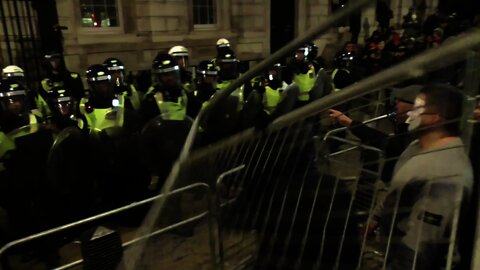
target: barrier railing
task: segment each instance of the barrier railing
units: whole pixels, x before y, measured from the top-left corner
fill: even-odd
[[[473,30],[436,49],[427,51],[402,63],[309,104],[279,118],[264,130],[249,129],[201,150],[190,152],[188,146],[193,140],[195,132],[191,133],[181,158],[175,165],[165,187],[166,190],[185,173],[195,175],[208,173],[212,184],[221,172],[243,165],[244,169],[233,177],[232,182],[236,183],[235,203],[222,210],[222,225],[225,231],[225,238],[243,235],[237,246],[237,253],[249,259],[239,261],[242,266],[254,265],[259,268],[322,269],[364,269],[369,262],[361,258],[364,253],[384,254],[380,267],[385,267],[392,255],[392,246],[398,244],[392,231],[387,232],[386,249],[382,251],[370,245],[358,232],[358,226],[365,221],[365,217],[356,215],[351,210],[355,201],[355,194],[358,184],[358,174],[353,182],[341,180],[348,178],[341,175],[347,169],[338,169],[332,173],[331,167],[316,161],[322,147],[338,148],[338,146],[318,146],[313,137],[323,137],[328,131],[324,124],[328,119],[327,113],[328,109],[403,81],[421,76],[466,58],[467,52],[480,46],[480,31]],[[456,241],[455,222],[459,207],[455,203],[452,218],[453,229],[448,240],[448,259],[444,265],[449,269],[453,264],[452,246]],[[152,208],[143,228],[148,231],[154,218],[161,213],[162,205],[157,205]],[[124,258],[131,263],[128,267],[134,267],[136,258],[143,253],[140,247]],[[412,247],[415,262],[419,256],[418,240]],[[366,221],[368,227],[375,203],[373,199]],[[381,162],[377,160],[358,166],[381,166]],[[355,163],[343,162],[344,168],[350,169]],[[242,250],[255,251],[255,256],[243,254]],[[350,142],[340,137],[336,139],[342,143]],[[361,144],[350,147],[369,148]],[[354,151],[344,151],[337,154],[343,154]],[[390,161],[399,158],[390,156]]]
[[[172,196],[177,196],[190,191],[198,189],[202,190],[207,197],[208,205],[208,210],[194,216],[155,230],[147,234],[136,237],[121,244],[124,249],[134,244],[148,239],[159,234],[163,234],[190,223],[209,217],[208,225],[210,242],[209,241],[212,264],[215,264],[216,254],[215,247],[214,222],[212,212],[212,194],[210,186],[204,183],[195,183],[184,187],[173,190],[166,194],[162,194],[118,208],[87,218],[67,224],[20,239],[8,243],[0,249],[0,262],[5,263],[9,251],[20,246],[29,244],[32,242],[42,239],[47,238],[60,233],[64,233],[75,228],[103,220],[108,217],[111,217],[139,207],[147,205],[158,200],[167,200]],[[83,264],[83,258],[54,269],[68,269]],[[4,265],[5,269],[10,269]]]

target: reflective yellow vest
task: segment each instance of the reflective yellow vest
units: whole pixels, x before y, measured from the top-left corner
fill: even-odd
[[[0,160],[1,160],[6,153],[11,150],[15,150],[15,145],[14,141],[16,137],[17,138],[37,131],[38,126],[36,126],[28,132],[14,133],[16,134],[12,136],[11,134],[8,136],[3,132],[0,131]],[[34,114],[29,114],[29,121],[30,125],[34,125],[37,124],[37,120]],[[2,162],[0,161],[0,171],[4,170],[4,168]]]
[[[141,103],[141,99],[140,95],[133,84],[128,84],[128,86],[130,89],[130,96],[128,92],[129,91],[125,91],[121,94],[125,97],[123,98],[126,99],[130,100],[131,103],[134,110],[138,110],[140,107]]]
[[[309,65],[311,66],[306,74],[297,74],[295,75],[293,80],[299,88],[299,91],[298,100],[303,101],[308,101],[310,98],[310,92],[314,86],[315,84],[316,78],[316,74],[315,69],[313,65]]]
[[[269,115],[273,113],[273,112],[276,108],[278,104],[281,100],[281,92],[282,88],[279,88],[275,90],[268,86],[265,86],[265,94],[264,92],[262,103],[263,101],[264,111]]]
[[[116,127],[123,127],[124,121],[124,95],[118,95],[116,99],[117,102],[110,108],[100,109],[95,107],[92,112],[87,112],[85,107],[87,102],[87,99],[82,99],[80,106],[80,111],[85,117],[88,126],[93,130],[100,131],[107,128]],[[83,127],[79,125],[80,128],[84,128]]]
[[[231,96],[237,97],[239,102],[238,103],[237,111],[241,111],[243,109],[244,97],[244,93],[243,86],[234,90],[231,94]],[[222,81],[222,82],[217,84],[217,91],[221,91],[227,88],[233,81],[234,80],[228,80],[226,81]]]
[[[181,120],[185,119],[186,113],[186,104],[187,100],[186,96],[182,95],[183,96],[178,97],[177,102],[165,101],[161,92],[154,93],[155,100],[160,111],[162,118],[166,120]]]

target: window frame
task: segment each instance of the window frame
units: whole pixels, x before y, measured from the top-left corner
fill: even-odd
[[[195,0],[191,0],[190,10],[192,15],[191,18],[192,22],[193,30],[197,30],[201,31],[208,30],[215,30],[219,28],[219,26],[220,20],[219,22],[220,14],[219,1],[217,0],[212,0],[214,12],[213,13],[215,16],[214,21],[216,22],[213,24],[195,24]]]
[[[78,3],[77,14],[79,14],[78,21],[77,19],[78,29],[80,34],[106,34],[113,33],[117,34],[120,33],[124,33],[124,23],[123,4],[123,0],[115,0],[115,4],[117,9],[117,14],[118,26],[110,27],[83,27],[82,24],[82,15],[81,0],[78,0]]]

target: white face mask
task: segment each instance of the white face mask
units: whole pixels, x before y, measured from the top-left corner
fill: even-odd
[[[415,100],[414,106],[412,110],[408,112],[407,113],[408,117],[406,121],[404,122],[408,124],[408,131],[412,131],[418,128],[421,124],[421,116],[425,110],[425,100],[417,97]]]

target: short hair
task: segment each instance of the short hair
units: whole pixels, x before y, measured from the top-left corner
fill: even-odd
[[[444,130],[448,132],[451,136],[457,136],[461,134],[460,127],[461,116],[462,117],[464,97],[462,93],[456,88],[452,86],[444,84],[433,83],[425,86],[420,90],[419,94],[424,94],[426,97],[426,106],[433,106],[436,111],[443,119],[446,123],[442,124]]]

